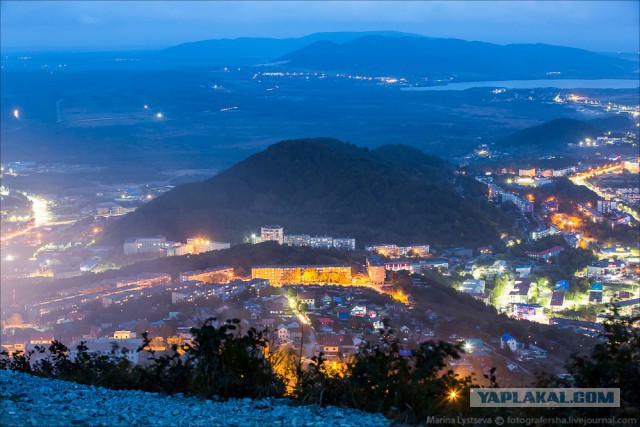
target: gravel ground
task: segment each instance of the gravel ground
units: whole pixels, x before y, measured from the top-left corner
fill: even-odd
[[[8,426],[131,426],[292,426],[296,427],[311,426],[362,426],[373,427],[390,425],[390,421],[380,415],[335,407],[299,406],[289,406],[286,399],[236,399],[224,402],[205,401],[179,396],[169,396],[138,391],[118,391],[57,380],[46,379],[9,371],[0,371],[0,426]]]

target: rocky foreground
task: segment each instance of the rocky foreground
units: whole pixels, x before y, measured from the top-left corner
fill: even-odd
[[[0,425],[5,426],[128,426],[314,426],[365,426],[369,427],[390,425],[390,421],[380,415],[335,407],[293,406],[285,399],[238,399],[221,402],[178,396],[169,396],[138,391],[118,391],[57,380],[46,379],[9,371],[0,371]]]

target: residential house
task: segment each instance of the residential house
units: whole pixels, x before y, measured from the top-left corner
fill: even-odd
[[[505,347],[510,349],[511,351],[515,353],[520,346],[521,348],[521,344],[517,341],[517,339],[511,335],[507,333],[504,333],[500,338],[500,345],[503,350]]]
[[[338,320],[348,320],[350,316],[351,310],[350,310],[346,307],[337,307],[336,309],[336,313]]]
[[[328,327],[332,327],[334,324],[335,323],[333,319],[324,317],[317,319],[320,325],[323,326]]]
[[[603,293],[601,292],[595,292],[591,291],[590,293],[589,291],[589,297],[588,301],[591,303],[601,304],[603,301]]]
[[[327,359],[339,357],[341,352],[341,348],[343,341],[344,335],[328,334],[317,334],[316,339],[319,351],[323,352]]]
[[[485,290],[485,281],[477,279],[467,279],[469,280],[464,280],[459,290],[466,293],[483,293]]]
[[[321,300],[322,304],[326,306],[330,305],[332,301],[332,298],[326,293],[322,296]]]
[[[527,256],[534,259],[539,260],[547,260],[557,255],[565,249],[560,246],[556,245],[548,249],[538,252],[529,252],[531,251],[526,252]]]
[[[618,294],[618,298],[621,299],[627,299],[631,298],[631,293],[627,291],[619,291]]]
[[[385,327],[384,322],[381,317],[376,317],[372,319],[372,325],[375,331],[379,331],[384,329]]]
[[[524,264],[526,265],[519,265],[515,267],[515,271],[519,278],[526,278],[530,275],[532,266],[528,264]]]
[[[302,304],[306,304],[308,309],[315,309],[315,293],[310,291],[302,291],[298,292],[297,297],[298,301]]]
[[[284,315],[285,311],[285,308],[283,303],[275,302],[268,302],[266,305],[267,313],[271,315],[275,315],[280,316]]]
[[[516,279],[515,284],[513,290],[509,294],[509,303],[525,303],[529,300],[531,291],[531,279]]]
[[[624,261],[611,259],[604,259],[599,261],[595,261],[588,266],[587,267],[587,277],[594,277],[613,276],[623,274],[626,270],[626,264]]]
[[[354,316],[359,317],[363,317],[367,314],[367,310],[366,306],[356,305],[351,309],[351,315]]]
[[[553,292],[550,304],[550,307],[552,311],[559,311],[563,309],[564,307],[565,294],[564,291],[557,291]]]
[[[277,335],[280,341],[289,341],[291,338],[290,332],[288,327],[283,324],[280,324],[277,328]]]

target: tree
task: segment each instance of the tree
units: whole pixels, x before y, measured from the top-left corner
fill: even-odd
[[[637,382],[640,377],[640,331],[638,327],[640,323],[640,316],[621,316],[618,309],[614,304],[610,304],[607,317],[603,324],[604,330],[600,335],[602,342],[596,344],[589,356],[573,354],[565,366],[568,372],[573,376],[573,382],[569,384],[565,382],[549,376],[539,378],[539,385],[550,387],[556,387],[562,385],[568,385],[585,388],[620,388],[620,408],[572,408],[572,414],[582,410],[586,411],[589,416],[625,416],[636,417],[640,416],[640,389]]]

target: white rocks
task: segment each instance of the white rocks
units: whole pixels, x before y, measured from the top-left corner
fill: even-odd
[[[304,427],[313,426],[377,427],[391,425],[390,421],[379,414],[371,414],[344,408],[308,406],[293,406],[288,399],[237,399],[224,402],[206,401],[180,396],[164,396],[159,394],[136,391],[117,391],[81,385],[63,381],[46,379],[9,371],[0,371],[0,426],[67,426],[71,425],[94,426],[235,426],[239,427],[286,426]]]

